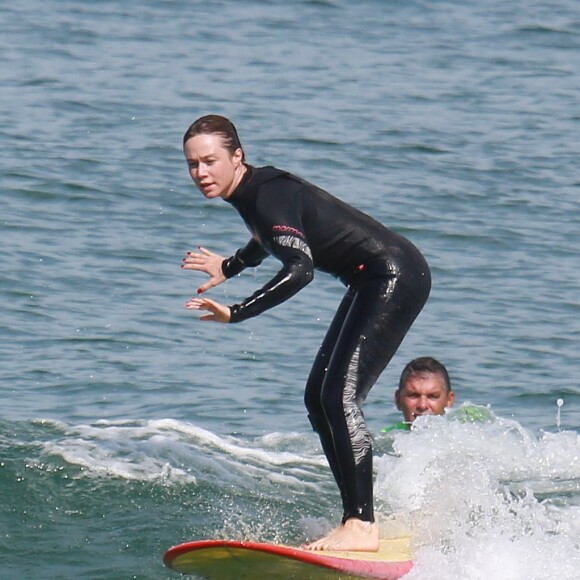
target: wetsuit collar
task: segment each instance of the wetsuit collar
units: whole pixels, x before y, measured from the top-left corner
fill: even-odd
[[[278,169],[272,166],[268,166],[257,168],[246,164],[247,170],[242,179],[236,188],[225,201],[226,201],[235,205],[241,200],[248,187],[256,188],[267,182],[271,181],[282,175],[287,175],[287,172]]]
[[[241,181],[237,186],[235,190],[226,198],[224,200],[229,203],[233,203],[237,198],[239,199],[242,193],[245,189],[247,185],[251,180],[255,172],[254,166],[246,165],[246,171],[242,177]]]

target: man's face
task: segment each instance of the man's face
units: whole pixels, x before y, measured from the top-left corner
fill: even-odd
[[[409,376],[402,389],[395,392],[395,400],[398,409],[402,411],[405,421],[412,422],[419,416],[426,415],[443,415],[446,407],[451,407],[455,399],[455,395],[453,391],[446,391],[444,378],[440,374],[422,373]]]

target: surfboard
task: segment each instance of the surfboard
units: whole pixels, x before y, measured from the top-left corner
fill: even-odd
[[[167,567],[183,574],[192,575],[209,580],[292,580],[360,580],[367,579],[396,580],[403,577],[412,567],[409,537],[381,539],[379,552],[358,552],[310,551],[288,546],[248,541],[222,540],[205,540],[188,542],[170,548],[164,555],[164,562]]]

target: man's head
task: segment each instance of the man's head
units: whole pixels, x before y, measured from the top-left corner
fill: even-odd
[[[445,366],[432,357],[421,357],[413,360],[406,365],[401,375],[398,388],[395,394],[395,401],[398,409],[402,411],[405,421],[412,422],[420,415],[440,415],[445,412],[445,408],[453,405],[455,398],[455,394],[451,389],[450,379]]]

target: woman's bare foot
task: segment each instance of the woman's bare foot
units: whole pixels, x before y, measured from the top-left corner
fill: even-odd
[[[304,549],[316,551],[320,550],[335,551],[355,551],[374,552],[378,551],[380,538],[379,529],[377,522],[372,523],[363,521],[357,518],[350,518],[343,524],[322,538],[318,540],[306,545]]]

